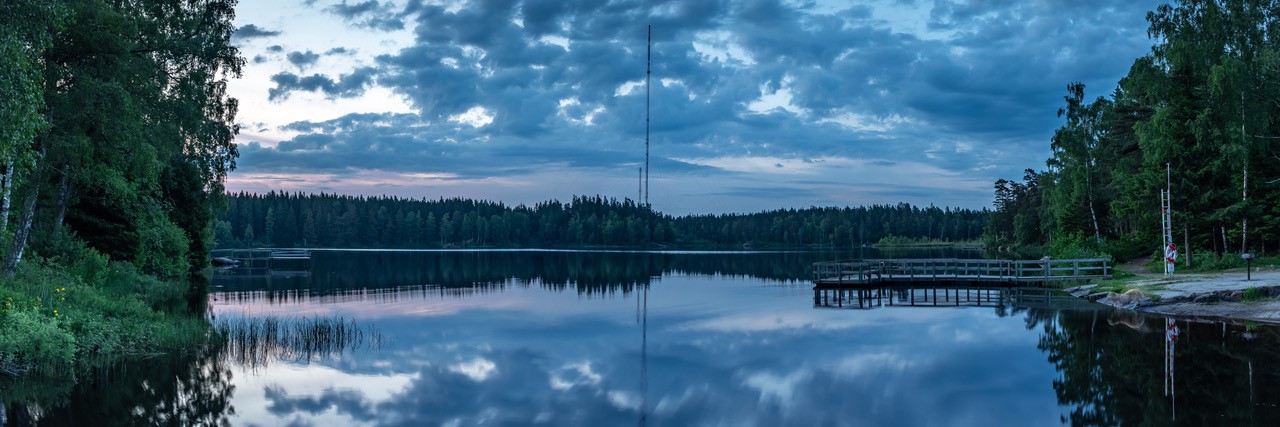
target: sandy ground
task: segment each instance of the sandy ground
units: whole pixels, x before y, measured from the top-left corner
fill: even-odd
[[[1247,320],[1280,323],[1280,286],[1280,270],[1269,268],[1265,271],[1254,271],[1250,280],[1246,281],[1246,272],[1241,271],[1205,274],[1178,274],[1168,277],[1144,272],[1140,280],[1128,284],[1135,286],[1157,285],[1160,289],[1141,295],[1122,295],[1093,293],[1091,285],[1068,289],[1071,294],[1107,304],[1148,313],[1185,317],[1210,318],[1217,320],[1228,319],[1239,321]],[[1263,297],[1261,301],[1240,302],[1247,288],[1258,288],[1257,292]]]

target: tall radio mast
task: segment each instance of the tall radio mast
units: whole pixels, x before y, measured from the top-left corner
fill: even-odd
[[[646,92],[646,119],[645,152],[645,168],[644,191],[644,200],[646,208],[650,206],[649,199],[649,156],[650,134],[650,91],[651,69],[651,57],[652,29],[650,24],[648,27],[646,60],[646,80],[645,84]]]

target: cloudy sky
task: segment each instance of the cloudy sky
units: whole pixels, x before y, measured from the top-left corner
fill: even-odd
[[[1150,0],[876,0],[858,1],[721,0],[689,1],[635,0],[241,0],[234,41],[248,60],[243,78],[233,81],[230,92],[241,101],[241,157],[226,186],[233,192],[277,190],[437,198],[461,196],[527,204],[585,194],[635,199],[638,169],[644,164],[646,26],[652,24],[651,145],[650,201],[656,210],[675,214],[745,212],[787,207],[836,206],[904,202],[973,208],[990,206],[992,180],[1019,177],[1026,167],[1042,168],[1067,83],[1086,82],[1088,97],[1108,94],[1136,58],[1150,51],[1144,14],[1162,2]]]

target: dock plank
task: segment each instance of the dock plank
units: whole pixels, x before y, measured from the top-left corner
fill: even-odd
[[[1079,281],[1105,279],[1111,278],[1110,260],[1102,258],[1084,259],[1034,260],[946,259],[872,259],[820,262],[813,264],[813,282],[820,287],[856,287],[890,283],[924,283],[951,282],[956,283],[1031,284],[1060,281]]]

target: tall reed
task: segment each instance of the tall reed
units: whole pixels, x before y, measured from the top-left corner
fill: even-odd
[[[219,318],[214,325],[215,332],[226,338],[225,355],[235,363],[252,368],[267,367],[271,362],[283,360],[307,363],[316,360],[325,360],[338,357],[347,352],[363,348],[378,349],[383,345],[384,339],[383,335],[370,326],[357,324],[355,320],[342,317],[304,317],[300,318],[266,316],[262,317],[247,317]]]

